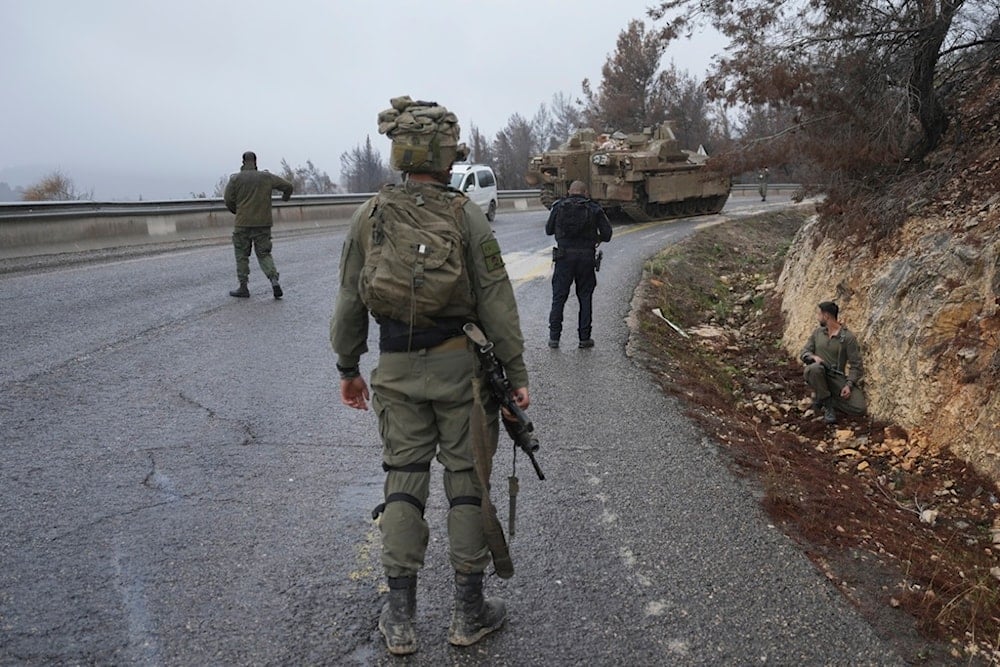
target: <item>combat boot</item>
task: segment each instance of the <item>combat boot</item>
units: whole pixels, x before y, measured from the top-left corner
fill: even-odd
[[[827,424],[833,424],[837,422],[836,412],[833,403],[833,397],[831,396],[824,401],[824,414],[823,421]]]
[[[413,626],[416,608],[416,575],[407,577],[388,577],[388,598],[381,612],[377,628],[384,636],[388,650],[392,655],[409,655],[417,650],[416,634]]]
[[[241,280],[237,289],[229,292],[230,296],[241,298],[249,298],[250,295],[247,284],[247,280]]]
[[[273,295],[275,299],[279,299],[283,296],[283,292],[281,287],[278,281],[278,274],[269,278],[271,286],[273,291]]]
[[[451,644],[459,646],[468,646],[474,644],[487,634],[501,627],[506,619],[505,603],[498,599],[485,599],[482,590],[484,574],[464,574],[456,572],[455,579],[455,604],[448,639]]]

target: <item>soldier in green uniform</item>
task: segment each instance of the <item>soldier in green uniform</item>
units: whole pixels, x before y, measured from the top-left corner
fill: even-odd
[[[769,178],[769,169],[765,166],[758,174],[758,191],[761,197],[762,202],[766,200]]]
[[[224,191],[224,200],[228,210],[236,215],[233,239],[239,285],[237,289],[229,291],[231,296],[248,299],[249,258],[251,250],[255,249],[260,267],[271,283],[274,298],[281,298],[283,293],[279,283],[279,275],[272,258],[272,214],[271,197],[273,189],[281,191],[283,200],[288,201],[293,191],[293,184],[282,178],[265,171],[258,171],[255,153],[248,151],[243,154],[241,171],[231,176]]]
[[[435,457],[443,467],[445,492],[449,501],[448,528],[451,564],[455,572],[454,609],[448,639],[454,645],[470,645],[502,625],[507,615],[503,601],[483,598],[483,575],[491,560],[480,507],[484,491],[474,469],[469,416],[477,403],[485,404],[487,431],[494,452],[499,432],[498,408],[481,388],[478,403],[474,401],[475,356],[462,332],[463,323],[475,321],[490,338],[512,384],[516,403],[525,409],[529,405],[528,377],[523,358],[523,340],[512,286],[506,272],[498,244],[482,211],[462,194],[448,187],[450,166],[466,148],[458,143],[458,120],[440,104],[393,98],[393,108],[380,113],[380,131],[392,138],[391,166],[403,172],[404,183],[385,187],[355,212],[341,254],[339,290],[331,323],[331,345],[337,354],[342,403],[365,411],[369,398],[378,418],[386,477],[380,524],[383,564],[390,590],[378,624],[391,654],[404,655],[418,650],[414,626],[417,574],[423,565],[430,532],[423,515],[429,492],[430,464]],[[422,216],[428,226],[452,232],[461,270],[447,290],[432,267],[445,262],[446,253],[426,244],[403,242],[404,220]],[[395,250],[414,261],[400,270],[411,282],[394,295],[380,296],[376,290],[381,263]],[[379,326],[379,360],[371,376],[372,396],[359,370],[359,358],[367,351],[369,312]],[[420,294],[429,285],[440,285],[426,299],[441,298],[435,306],[421,305]]]
[[[819,304],[817,313],[820,326],[813,331],[799,358],[806,364],[803,377],[815,393],[814,407],[823,409],[825,423],[836,423],[836,410],[849,414],[860,415],[866,413],[866,400],[860,385],[863,378],[863,364],[860,346],[854,334],[839,322],[839,307],[835,302],[826,301]]]

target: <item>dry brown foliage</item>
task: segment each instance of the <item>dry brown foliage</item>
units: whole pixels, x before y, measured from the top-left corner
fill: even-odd
[[[746,105],[777,121],[769,127],[751,124],[739,145],[715,162],[735,175],[762,166],[798,165],[807,192],[827,193],[831,211],[850,212],[851,225],[832,222],[829,231],[882,239],[898,228],[900,206],[883,197],[910,174],[928,169],[927,157],[942,145],[959,112],[962,97],[984,89],[995,79],[1000,17],[995,0],[950,0],[886,2],[879,0],[825,0],[821,2],[785,2],[781,0],[665,0],[650,12],[665,44],[710,23],[733,42],[705,83],[710,95],[731,105]],[[873,199],[886,199],[874,206]]]
[[[72,180],[61,172],[57,170],[43,177],[39,182],[28,187],[24,191],[22,197],[23,201],[66,201],[92,199],[93,191],[78,192]]]

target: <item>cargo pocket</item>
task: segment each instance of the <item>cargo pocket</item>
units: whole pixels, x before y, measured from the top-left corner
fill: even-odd
[[[384,451],[384,457],[387,458],[391,451],[391,442],[389,436],[389,410],[387,405],[381,399],[377,392],[373,392],[371,402],[373,410],[377,418],[379,435]]]

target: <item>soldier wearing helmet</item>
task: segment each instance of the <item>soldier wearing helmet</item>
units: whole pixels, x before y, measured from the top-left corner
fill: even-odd
[[[448,527],[450,563],[455,572],[454,610],[447,640],[457,646],[471,645],[503,625],[506,617],[505,602],[483,596],[483,577],[492,555],[484,533],[483,497],[487,490],[473,467],[472,410],[483,410],[489,459],[495,450],[498,436],[498,408],[475,380],[479,371],[461,326],[474,321],[494,342],[496,355],[505,365],[518,406],[529,406],[528,377],[523,358],[523,340],[513,291],[497,241],[483,212],[462,194],[448,187],[450,166],[465,153],[456,116],[437,103],[414,101],[409,96],[391,99],[391,108],[379,114],[379,131],[392,139],[390,165],[403,173],[403,184],[387,186],[355,212],[341,255],[340,286],[331,325],[331,344],[337,355],[342,403],[365,411],[370,400],[378,418],[385,478],[384,503],[376,509],[383,541],[382,561],[388,581],[388,598],[377,623],[390,653],[401,656],[418,650],[415,629],[417,572],[423,567],[430,532],[423,514],[429,492],[430,467],[435,457],[444,469],[444,485],[449,504]],[[367,348],[370,315],[379,327],[379,364],[371,375],[371,395],[358,365]]]

